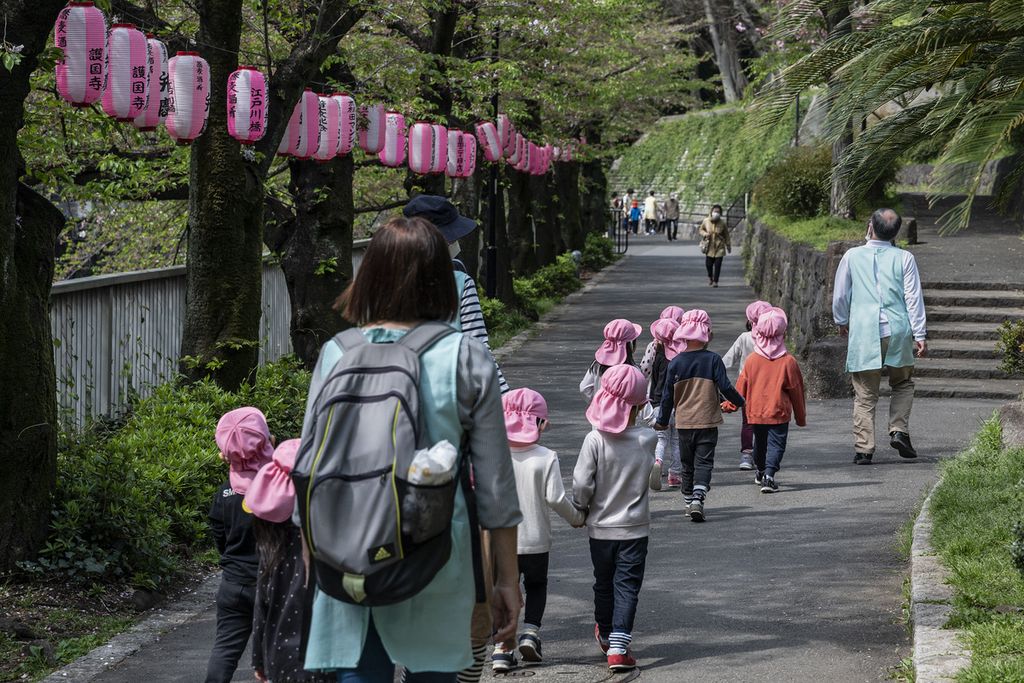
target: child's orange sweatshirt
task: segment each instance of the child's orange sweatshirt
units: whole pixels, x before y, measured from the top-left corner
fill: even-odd
[[[736,389],[746,400],[745,407],[747,422],[751,424],[777,424],[788,423],[794,415],[797,426],[806,426],[806,410],[803,379],[797,360],[788,353],[774,360],[770,360],[756,352],[749,356],[737,381]]]

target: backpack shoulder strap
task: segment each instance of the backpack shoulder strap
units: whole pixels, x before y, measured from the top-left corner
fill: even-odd
[[[352,327],[337,334],[333,339],[342,350],[344,352],[369,343],[360,329],[356,327]]]
[[[416,355],[420,355],[437,342],[456,331],[450,324],[433,321],[423,323],[409,331],[399,339],[399,343],[413,351]]]

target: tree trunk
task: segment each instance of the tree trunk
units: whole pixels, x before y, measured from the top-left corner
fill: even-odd
[[[588,233],[604,234],[607,230],[609,221],[607,207],[608,183],[603,160],[599,156],[595,155],[580,164],[580,171],[582,178],[581,196],[583,240]],[[600,141],[600,135],[596,125],[587,129],[587,138],[590,144],[594,149],[598,148]]]
[[[313,369],[323,344],[337,333],[350,326],[333,308],[333,304],[352,279],[352,244],[354,213],[352,186],[354,163],[349,155],[324,163],[294,160],[290,164],[292,194],[297,208],[289,224],[282,225],[271,219],[266,224],[266,240],[281,257],[281,267],[285,275],[292,310],[290,328],[293,349],[308,369]]]
[[[731,34],[723,34],[723,31],[728,30],[728,26],[723,24],[716,10],[715,4],[716,0],[703,0],[704,12],[715,55],[715,61],[718,67],[722,82],[723,90],[726,102],[736,102],[742,99],[746,80],[743,73],[735,43],[731,38]]]
[[[234,390],[251,377],[257,367],[259,350],[259,323],[261,315],[263,194],[261,181],[242,159],[240,145],[227,132],[227,93],[223,85],[236,67],[242,17],[241,0],[201,0],[198,5],[199,17],[198,43],[223,47],[203,51],[209,64],[211,82],[209,119],[206,130],[193,144],[191,157],[186,288],[186,313],[181,353],[195,360],[182,363],[182,372],[192,380],[211,375],[221,387]]]
[[[565,250],[582,250],[584,246],[584,229],[582,219],[582,203],[579,186],[580,178],[580,166],[578,162],[573,161],[567,163],[559,162],[553,163],[555,191],[558,202],[559,224],[561,237]]]
[[[495,297],[507,305],[514,305],[516,301],[513,284],[512,261],[512,252],[506,224],[505,199],[505,188],[502,182],[502,173],[498,170],[498,190],[494,199],[497,205],[495,213],[497,219],[492,240],[490,221],[491,212],[490,203],[492,199],[490,191],[490,179],[491,169],[487,168],[487,176],[484,185],[486,198],[485,208],[487,219],[482,237],[486,244],[485,259],[481,272],[485,283],[489,281],[489,272],[490,264],[489,253],[492,247],[495,258]]]
[[[513,275],[517,277],[528,276],[536,270],[537,264],[532,218],[530,210],[531,196],[529,175],[515,171],[508,171],[506,175],[508,192],[507,229],[510,255],[509,259]]]
[[[480,225],[487,223],[481,218],[480,207],[481,173],[475,173],[472,177],[463,179],[456,179],[453,184],[453,202],[457,207],[461,215],[471,218]],[[461,249],[459,258],[464,264],[470,276],[475,280],[479,280],[480,266],[481,228],[473,231],[459,240]]]
[[[24,123],[24,102],[30,90],[30,78],[63,1],[41,0],[30,3],[4,2],[7,42],[22,46],[22,61],[10,71],[0,66],[0,439],[5,451],[0,461],[0,571],[12,569],[17,561],[32,557],[47,535],[52,490],[55,482],[57,419],[53,341],[48,310],[56,238],[65,218],[50,202],[18,181],[24,170],[18,147],[18,133]]]
[[[556,197],[553,192],[553,186],[547,174],[543,176],[527,176],[527,184],[531,197],[530,211],[535,235],[537,265],[541,267],[554,262],[557,256],[564,251],[561,242],[557,219]]]
[[[849,183],[834,173],[847,149],[853,142],[852,121],[848,121],[841,136],[832,143],[832,166],[833,170],[830,195],[830,213],[835,216],[852,219],[855,214],[850,200]],[[846,20],[850,17],[849,5],[836,6],[829,14],[827,20],[830,35],[837,36],[848,34],[852,31],[851,23]],[[828,82],[829,101],[835,101],[836,92],[843,87],[837,78],[832,77]]]

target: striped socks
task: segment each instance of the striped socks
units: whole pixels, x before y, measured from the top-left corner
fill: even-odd
[[[486,643],[482,644],[473,643],[472,648],[473,663],[467,668],[459,672],[457,676],[457,683],[479,683],[487,657],[487,653],[488,647]]]
[[[609,637],[609,646],[608,655],[625,655],[628,651],[632,636],[628,633],[613,631]]]

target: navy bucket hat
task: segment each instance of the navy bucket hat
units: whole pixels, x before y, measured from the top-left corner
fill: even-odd
[[[418,195],[410,200],[403,209],[403,215],[409,218],[420,217],[428,220],[440,230],[448,243],[450,244],[467,235],[478,227],[474,220],[461,216],[455,206],[446,198],[433,195]]]

